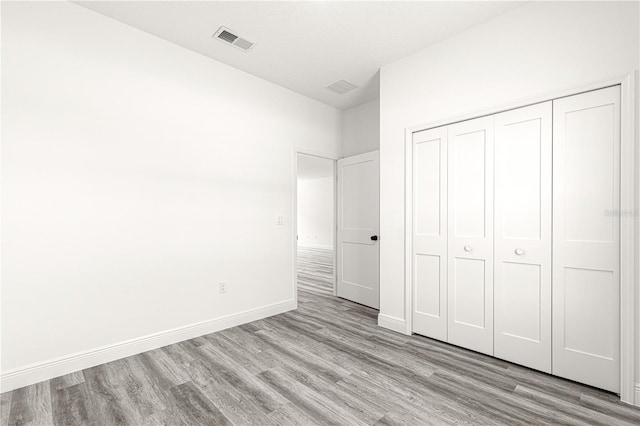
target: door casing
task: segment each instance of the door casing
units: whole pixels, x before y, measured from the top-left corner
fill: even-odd
[[[340,157],[333,154],[295,146],[293,150],[293,190],[292,221],[293,237],[292,241],[293,261],[293,288],[294,298],[296,309],[298,306],[298,293],[297,270],[297,248],[298,244],[297,240],[298,222],[297,224],[298,202],[297,194],[298,190],[297,180],[298,172],[298,154],[330,160],[333,164],[333,233],[333,294],[336,295],[337,287],[337,258],[336,254],[337,234],[337,229],[336,225],[337,217],[337,169],[336,165],[337,161]]]

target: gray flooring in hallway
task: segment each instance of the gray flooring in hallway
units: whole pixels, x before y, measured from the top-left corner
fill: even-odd
[[[339,298],[324,296],[300,290],[298,310],[172,345],[2,394],[2,424],[57,425],[207,425],[226,424],[249,425],[294,425],[337,424],[343,425],[454,424],[492,425],[541,424],[607,425],[640,424],[640,410],[623,404],[614,395],[426,338],[401,335],[375,326],[377,311]]]
[[[334,270],[333,263],[333,250],[298,246],[297,255],[298,255],[297,266],[298,288],[303,290],[322,295],[333,295],[333,274]]]

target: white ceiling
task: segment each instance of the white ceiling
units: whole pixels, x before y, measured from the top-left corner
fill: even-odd
[[[144,31],[337,108],[348,109],[379,97],[379,69],[384,65],[390,63],[514,8],[523,2],[481,1],[209,1],[175,1],[80,1],[76,3]],[[241,37],[257,44],[251,52],[243,52],[211,37],[220,26],[225,26]],[[328,91],[324,87],[342,78],[360,87],[342,96]]]
[[[329,159],[299,154],[297,157],[297,178],[300,180],[304,180],[321,178],[333,176],[333,161]]]

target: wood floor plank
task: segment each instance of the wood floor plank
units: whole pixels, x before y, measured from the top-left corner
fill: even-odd
[[[51,400],[50,385],[48,381],[42,382],[21,388],[14,391],[11,400],[11,406],[8,424],[12,426],[15,425],[48,425],[53,423]]]
[[[183,365],[187,365],[194,383],[203,394],[214,404],[232,424],[241,425],[257,424],[257,420],[265,417],[264,411],[253,401],[241,393],[229,383],[219,373],[209,362],[208,357],[196,350],[197,346],[189,345],[187,341],[172,346],[171,356]]]
[[[493,369],[498,368],[501,373],[504,373],[512,364],[506,361],[479,353],[463,348],[433,339],[417,335],[413,335],[409,341],[404,344],[404,346],[414,349],[422,353],[428,352],[429,354],[435,351],[445,353],[467,361],[472,363],[479,368],[488,368]]]
[[[516,387],[517,381],[501,373],[506,369],[482,363],[478,363],[473,359],[468,357],[438,349],[433,348],[429,353],[429,360],[431,367],[436,370],[443,369],[461,374],[493,387],[499,388],[511,392]],[[409,344],[405,346],[406,353],[417,357],[425,352],[413,349]]]
[[[185,383],[191,379],[188,373],[181,368],[178,368],[176,365],[166,353],[160,349],[155,349],[155,350],[139,354],[137,357],[152,376],[162,380],[164,388],[170,388]]]
[[[297,344],[296,341],[279,334],[267,331],[262,331],[255,334],[262,340],[271,344],[271,351],[278,356],[282,363],[301,365],[309,371],[329,381],[336,382],[349,375],[350,371],[343,368],[321,352]]]
[[[214,333],[209,335],[205,336],[209,344],[231,357],[242,368],[255,375],[274,367],[277,362],[268,350],[264,350],[254,353],[247,350],[242,346],[230,339],[217,333]]]
[[[564,401],[539,391],[527,388],[519,384],[514,392],[518,396],[534,401],[541,406],[545,408],[548,412],[552,412],[554,417],[557,418],[561,416],[573,419],[574,424],[607,425],[637,425],[638,423],[631,423],[610,416],[604,413]]]
[[[460,375],[446,370],[440,370],[431,377],[434,387],[439,393],[448,395],[459,403],[467,405],[485,416],[506,424],[526,424],[535,419],[536,423],[545,424],[577,424],[572,418],[561,413],[552,413],[544,406],[533,401],[528,401],[515,397],[512,392],[506,391],[497,387],[493,387],[467,376]]]
[[[339,324],[339,328],[347,330],[360,335],[363,326],[367,326],[368,332],[367,339],[376,344],[376,342],[394,346],[402,345],[411,340],[411,336],[409,336],[391,331],[377,326],[377,317],[363,321],[363,313],[346,313],[338,311],[334,313],[340,318]],[[321,328],[330,327],[336,327],[336,320],[320,309],[317,309],[317,304],[302,311],[297,311],[289,312],[288,316],[299,321],[313,322]]]
[[[388,362],[396,366],[412,371],[418,375],[428,377],[438,369],[430,357],[428,361],[422,357],[418,356],[409,356],[397,357],[397,348],[371,338],[367,339],[363,339],[356,333],[352,333],[344,329],[337,331],[328,328],[318,331],[316,334],[340,339],[345,346],[355,349],[367,348],[367,352],[375,354],[375,357]]]
[[[173,416],[170,409],[172,403],[167,387],[172,384],[153,377],[145,366],[143,356],[137,355],[131,357],[125,358],[121,366],[123,375],[120,384],[124,392],[123,399],[136,408],[132,419],[134,423],[142,423],[153,424],[165,422],[175,422],[178,418]]]
[[[170,388],[177,402],[176,407],[187,425],[231,425],[229,421],[213,403],[207,399],[205,395],[191,382],[187,382],[180,385]]]
[[[52,380],[51,387],[52,405],[53,423],[56,425],[76,425],[80,426],[89,424],[91,420],[89,416],[90,408],[90,400],[87,394],[86,387],[84,382],[70,386],[60,387],[59,383],[55,384]]]
[[[277,368],[263,372],[257,376],[301,410],[311,417],[318,420],[322,425],[341,425],[345,424],[354,425],[366,425],[364,421],[357,418],[340,406],[336,401],[332,401],[320,394],[310,389],[303,384],[288,376]]]
[[[590,387],[567,380],[523,367],[514,365],[510,365],[504,374],[513,379],[519,384],[524,386],[530,389],[538,391],[558,399],[574,404],[579,404],[581,395]],[[601,398],[608,398],[610,393],[598,391]]]
[[[287,403],[268,415],[269,420],[274,424],[281,426],[297,426],[301,425],[312,426],[320,426],[320,423],[306,414],[291,403]]]
[[[580,405],[594,411],[622,421],[628,422],[631,424],[640,425],[640,411],[618,401],[612,403],[590,395],[582,394],[580,398]]]
[[[385,399],[389,401],[390,405],[387,412],[394,412],[399,410],[406,412],[413,413],[415,417],[424,417],[430,419],[436,419],[442,424],[483,425],[489,425],[500,424],[469,407],[460,403],[445,393],[441,393],[434,387],[417,386],[412,382],[402,378],[376,371],[369,371],[368,373],[354,374],[338,383],[339,386],[345,386],[356,389],[362,394],[372,392],[380,399]]]
[[[423,415],[416,414],[415,412],[399,411],[391,411],[386,414],[373,425],[378,426],[394,426],[417,425],[426,425],[439,426],[443,424],[442,419],[430,417]]]
[[[127,404],[123,404],[122,397],[122,390],[119,385],[119,380],[118,375],[113,372],[117,368],[112,362],[87,369],[83,371],[87,393],[90,402],[89,417],[91,423],[98,424],[103,421],[105,424],[120,425],[126,425],[130,424],[131,413],[126,412],[132,408]]]
[[[287,376],[293,378],[295,381],[303,384],[308,388],[326,397],[332,401],[339,401],[339,406],[359,419],[368,424],[373,424],[383,416],[386,411],[385,407],[377,401],[369,400],[358,395],[347,392],[344,388],[337,386],[335,382],[326,380],[315,374],[314,374],[297,365],[290,364],[279,367]]]
[[[323,334],[323,340],[324,344],[340,351],[351,357],[352,362],[361,363],[371,369],[372,368],[392,376],[403,378],[418,385],[425,385],[427,378],[432,374],[432,369],[426,372],[422,371],[418,371],[393,362],[382,357],[375,353],[371,353],[366,350],[342,340],[338,331],[333,334]]]
[[[260,324],[262,327],[255,326],[250,330],[245,327],[236,327],[224,330],[216,334],[226,338],[231,341],[236,343],[249,352],[253,354],[259,354],[270,349],[271,346],[259,339],[256,339],[253,333],[262,330],[273,330],[274,327],[270,321],[261,320],[253,324]]]
[[[51,380],[51,391],[57,390],[61,390],[75,385],[84,383],[84,377],[81,371],[75,372],[58,377]]]
[[[9,417],[11,406],[11,401],[13,392],[5,392],[0,395],[0,426],[7,426],[9,422]]]
[[[213,368],[232,386],[240,393],[251,400],[267,414],[275,410],[280,406],[289,402],[267,386],[255,376],[241,366],[223,352],[210,345],[204,345],[196,348],[207,357],[209,365]]]

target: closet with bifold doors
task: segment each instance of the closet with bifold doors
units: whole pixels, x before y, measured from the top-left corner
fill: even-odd
[[[413,133],[412,148],[412,322],[413,332],[549,373],[615,392],[620,392],[620,318],[620,226],[618,212],[620,205],[620,86],[614,86]]]

